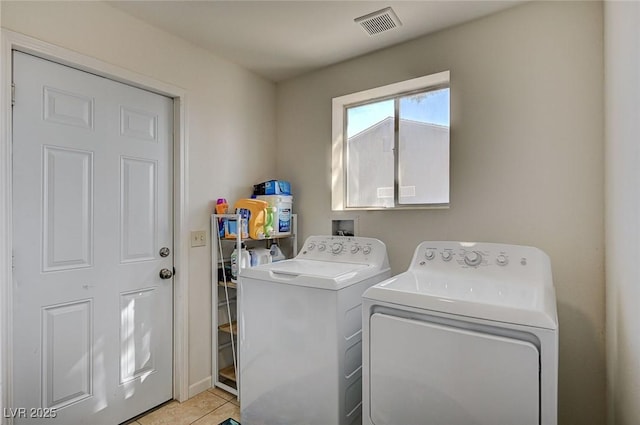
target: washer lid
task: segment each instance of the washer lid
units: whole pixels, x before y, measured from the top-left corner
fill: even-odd
[[[376,275],[386,274],[379,279],[382,280],[389,275],[389,269],[381,269],[365,264],[343,263],[300,259],[292,259],[270,264],[266,264],[240,270],[240,280],[253,279],[300,286],[314,287],[323,289],[336,290],[359,282]]]
[[[308,276],[329,279],[339,279],[351,273],[355,273],[359,271],[367,268],[367,264],[340,263],[336,263],[324,261],[309,260],[295,259],[297,260],[281,261],[263,267],[273,273],[297,276]]]
[[[558,329],[555,294],[553,287],[544,285],[522,285],[507,281],[500,281],[485,279],[452,279],[442,275],[437,275],[409,270],[372,287],[363,294],[363,298],[417,308],[469,317],[550,329]]]

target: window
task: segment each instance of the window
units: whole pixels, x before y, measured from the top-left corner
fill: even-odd
[[[450,126],[449,109],[449,71],[344,96],[333,99],[332,202],[333,210],[399,208],[443,207],[449,205],[449,130]]]

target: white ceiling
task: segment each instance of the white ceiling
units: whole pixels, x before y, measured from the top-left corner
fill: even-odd
[[[505,9],[525,0],[482,0],[460,1],[456,0],[370,1],[322,1],[300,0],[295,1],[247,0],[222,1],[218,0],[200,1],[159,1],[108,1],[112,6],[255,72],[273,81],[282,81],[322,67],[355,57]],[[399,27],[371,37],[353,19],[389,6],[392,7],[403,24]]]

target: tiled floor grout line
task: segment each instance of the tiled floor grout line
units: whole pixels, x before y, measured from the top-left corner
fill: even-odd
[[[231,402],[230,401],[225,399],[222,400],[225,400],[225,403],[212,410],[201,417],[197,419],[190,423],[190,425],[194,425],[193,424],[206,416],[207,416],[222,408],[227,404]],[[223,397],[217,396],[221,398]]]
[[[212,413],[219,408],[223,406],[227,403],[225,403],[206,413],[202,416],[191,422],[190,421],[190,425],[191,425],[196,422],[208,415]]]
[[[166,405],[154,410],[146,415],[136,419],[131,425],[153,425],[168,424],[167,419],[174,416],[180,410],[182,405],[194,399],[200,399],[185,407],[187,411],[191,411],[187,421],[179,423],[186,425],[193,425],[199,422],[215,425],[225,420],[230,416],[237,420],[240,420],[240,408],[235,396],[217,388],[208,389],[201,393],[182,403],[167,403]],[[223,403],[212,409],[210,403],[216,404],[221,402]],[[200,416],[193,416],[194,413]],[[187,419],[184,415],[183,420]],[[208,415],[212,418],[207,419]],[[215,419],[216,423],[211,422]]]

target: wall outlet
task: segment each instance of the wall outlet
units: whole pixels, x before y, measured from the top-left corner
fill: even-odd
[[[191,234],[191,247],[195,247],[206,246],[206,231],[192,231]]]

